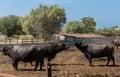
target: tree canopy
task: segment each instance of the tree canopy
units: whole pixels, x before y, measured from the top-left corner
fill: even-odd
[[[93,33],[95,29],[96,23],[94,20],[94,18],[90,17],[86,17],[82,18],[82,21],[72,21],[68,22],[66,26],[63,31],[65,33]]]
[[[84,33],[85,26],[82,22],[78,21],[71,21],[69,22],[68,22],[66,26],[63,30],[63,33]]]
[[[100,29],[96,29],[96,23],[94,19],[95,18],[89,17],[84,17],[79,21],[80,20],[74,21],[69,21],[63,29],[63,27],[66,22],[66,16],[64,8],[61,8],[55,5],[50,6],[44,5],[40,5],[36,8],[31,10],[30,14],[23,17],[15,16],[17,15],[11,15],[0,18],[0,32],[8,36],[16,35],[20,35],[24,33],[29,34],[35,37],[49,38],[52,34],[59,33],[60,33],[62,29],[63,34],[64,33],[94,33],[101,34],[107,36],[120,36],[120,27],[116,26]]]
[[[85,17],[83,18],[82,19],[83,24],[84,23],[86,28],[85,29],[86,33],[93,33],[95,29],[96,23],[94,20],[94,18],[90,17]]]
[[[23,33],[22,28],[21,22],[20,21],[20,17],[14,15],[10,15],[2,18],[0,18],[0,32],[1,32],[6,35],[9,36],[15,35],[19,35]]]
[[[65,22],[66,24],[66,16],[64,8],[60,8],[57,6],[56,5],[52,6],[41,5],[35,9],[33,9],[29,15],[24,17],[23,18],[22,20],[23,30],[32,35],[35,37],[47,37],[54,33],[58,33],[60,32],[62,27]]]
[[[95,33],[107,36],[120,36],[120,28],[117,26],[112,26],[114,27],[100,29],[96,29]]]

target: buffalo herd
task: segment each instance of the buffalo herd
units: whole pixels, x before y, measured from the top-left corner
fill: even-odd
[[[12,64],[15,70],[18,70],[18,63],[21,61],[27,63],[32,63],[33,61],[35,62],[35,66],[34,70],[36,71],[38,66],[40,65],[40,70],[42,70],[42,66],[44,65],[44,60],[46,57],[48,61],[50,61],[55,58],[56,54],[64,50],[69,49],[69,45],[68,47],[66,43],[55,44],[53,43],[46,43],[42,44],[37,44],[21,45],[14,45],[6,46],[8,45],[3,46],[3,53],[8,56],[12,59]],[[117,46],[117,49],[120,44],[120,40],[117,39],[116,41],[116,39],[111,42],[113,43],[109,45],[99,46],[93,46],[88,44],[84,44],[81,42],[73,42],[75,43],[71,45],[73,45],[81,51],[85,56],[88,60],[89,61],[89,65],[92,66],[92,59],[95,58],[107,57],[107,65],[106,63],[107,67],[111,59],[113,63],[113,67],[115,64],[114,51],[114,47]]]
[[[11,46],[7,47],[9,46],[4,46],[3,48],[3,52],[4,54],[9,56],[12,60],[12,64],[16,71],[17,69],[18,71],[18,62],[22,61],[23,62],[31,62],[35,61],[35,67],[34,69],[35,71],[40,63],[40,70],[42,70],[42,67],[44,63],[44,58],[48,58],[48,61],[51,61],[51,59],[54,59],[57,53],[62,52],[60,51],[65,50],[69,48],[70,47],[68,47],[63,43],[61,44],[47,44],[33,45],[15,45]]]

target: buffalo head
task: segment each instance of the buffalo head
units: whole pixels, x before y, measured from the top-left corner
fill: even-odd
[[[51,49],[48,56],[48,61],[51,61],[51,59],[54,59],[57,53],[58,53],[69,48],[68,46],[67,46],[63,43],[59,44],[54,44],[53,47],[52,45],[50,49]]]
[[[4,55],[8,55],[9,56],[12,48],[14,47],[12,46],[3,46],[3,53]]]
[[[81,42],[77,43],[79,42],[75,42],[75,44],[74,45],[83,52],[86,51],[86,50],[88,46],[88,45],[89,44],[85,45]]]

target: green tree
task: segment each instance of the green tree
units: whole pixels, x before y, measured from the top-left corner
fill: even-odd
[[[94,20],[94,18],[90,17],[84,17],[83,19],[82,17],[82,22],[83,22],[86,28],[85,29],[86,33],[93,33],[95,29],[96,23]]]
[[[31,15],[26,16],[22,19],[23,29],[23,30],[32,35],[35,37],[47,37],[53,34],[54,33],[58,33],[60,32],[63,25],[66,21],[66,16],[64,8],[59,8],[58,6],[54,5],[55,6],[50,6],[50,7],[45,5],[41,5],[37,8],[32,10],[30,14]]]
[[[23,33],[21,24],[20,19],[20,17],[14,15],[10,15],[2,18],[0,18],[0,32],[1,32],[6,35],[9,36],[15,35],[19,35]]]
[[[85,26],[82,22],[78,21],[72,21],[68,22],[66,26],[63,30],[63,33],[84,33],[84,30]]]
[[[101,34],[105,36],[120,36],[120,29],[115,29],[120,27],[118,27],[114,26],[109,28],[98,29],[95,31],[97,34]]]

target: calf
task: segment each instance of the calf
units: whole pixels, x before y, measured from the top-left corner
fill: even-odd
[[[109,63],[112,58],[113,64],[114,65],[115,65],[114,58],[114,47],[112,46],[106,45],[108,46],[98,46],[100,47],[92,46],[84,45],[80,42],[81,43],[75,43],[75,45],[83,54],[84,52],[85,57],[88,59],[90,67],[91,65],[92,67],[92,59],[94,58],[107,57],[108,60],[106,65],[108,66]]]
[[[11,57],[12,59],[13,64],[12,62],[12,64],[16,71],[17,69],[18,71],[18,62],[21,61],[26,62],[30,62],[35,61],[35,66],[34,70],[36,70],[40,62],[40,70],[42,70],[42,66],[44,63],[44,58],[48,58],[48,61],[51,61],[51,59],[54,59],[57,53],[61,52],[60,51],[68,49],[69,48],[64,45],[66,44],[57,45],[59,44],[42,44],[40,45],[26,45],[28,46],[22,45],[15,45],[11,47],[6,47],[8,46],[3,47],[3,50],[4,54],[5,54]]]

